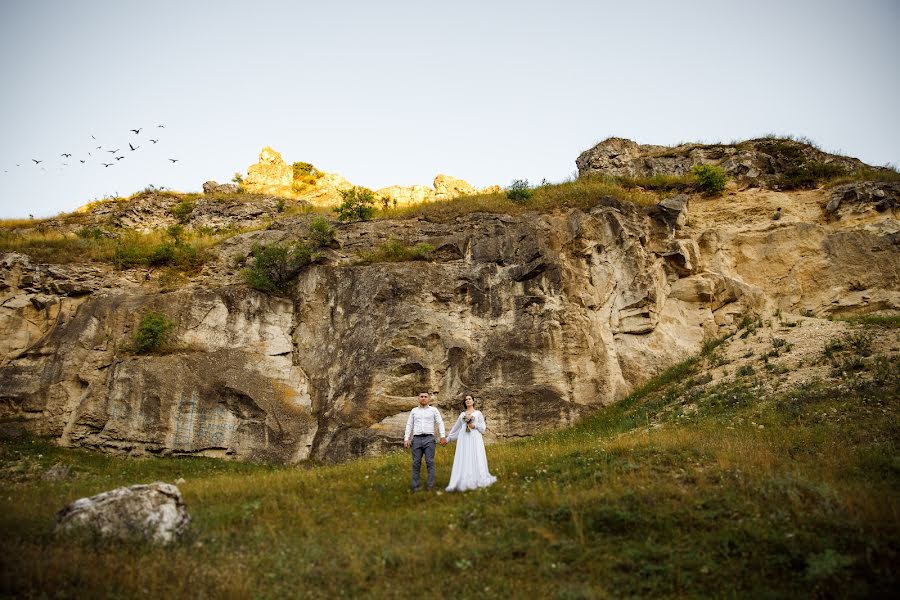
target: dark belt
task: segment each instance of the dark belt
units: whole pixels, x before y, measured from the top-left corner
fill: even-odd
[[[417,437],[432,436],[432,438],[434,434],[417,434],[412,437]]]

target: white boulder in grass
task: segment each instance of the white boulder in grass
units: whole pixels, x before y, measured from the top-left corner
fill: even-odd
[[[86,529],[102,537],[120,539],[141,539],[155,543],[168,544],[183,534],[189,523],[190,519],[180,491],[175,485],[159,482],[119,488],[90,497],[76,500],[57,512],[54,531],[59,533]]]

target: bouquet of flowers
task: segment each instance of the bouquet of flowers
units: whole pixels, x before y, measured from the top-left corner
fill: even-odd
[[[463,415],[463,420],[466,425],[466,433],[471,433],[471,428],[467,426],[474,423],[475,416],[474,413],[471,415]]]

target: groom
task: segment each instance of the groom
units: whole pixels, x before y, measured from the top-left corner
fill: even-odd
[[[430,396],[427,392],[421,392],[418,397],[419,406],[412,409],[406,425],[404,440],[404,448],[410,448],[410,438],[412,434],[412,477],[411,488],[413,492],[418,491],[421,465],[421,460],[424,454],[427,470],[427,480],[426,487],[430,492],[433,488],[435,476],[434,469],[435,442],[434,431],[436,422],[439,429],[441,446],[447,444],[445,428],[440,412],[436,408],[429,406]]]

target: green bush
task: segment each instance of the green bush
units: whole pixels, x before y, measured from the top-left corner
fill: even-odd
[[[239,172],[235,172],[233,177],[231,181],[236,184],[240,186],[243,184],[243,177],[241,173]]]
[[[338,220],[343,222],[352,221],[362,221],[371,219],[375,212],[375,203],[376,199],[375,194],[372,190],[361,186],[357,186],[350,189],[340,191],[343,201],[339,206],[333,209],[338,215]]]
[[[526,203],[531,197],[532,193],[527,180],[517,180],[519,179],[513,181],[506,191],[506,195],[509,200],[521,204]]]
[[[712,165],[696,165],[690,170],[696,179],[696,184],[698,189],[708,194],[716,194],[720,193],[724,190],[728,177],[724,170],[719,167]]]
[[[180,224],[173,224],[166,229],[166,234],[171,237],[173,241],[177,244],[181,243],[183,239],[184,231],[184,226]]]
[[[175,261],[177,249],[175,244],[168,243],[164,243],[155,247],[148,259],[149,266],[165,266],[172,265]]]
[[[209,253],[176,239],[174,242],[164,242],[160,244],[149,244],[143,243],[139,240],[128,240],[122,241],[117,244],[113,254],[112,261],[117,268],[124,269],[138,267],[160,267],[169,266],[188,271],[196,270],[204,264],[209,257]]]
[[[284,295],[302,268],[312,262],[313,256],[311,250],[304,244],[298,243],[294,244],[275,243],[268,245],[254,244],[250,254],[252,261],[251,265],[242,271],[242,277],[246,284],[255,289],[269,293]]]
[[[294,179],[300,179],[304,177],[312,174],[314,170],[314,166],[310,163],[306,162],[296,162],[292,164],[293,176]]]
[[[94,226],[89,227],[85,227],[77,231],[78,238],[93,240],[98,240],[104,237],[104,231],[100,227]]]
[[[112,261],[115,266],[119,269],[125,269],[148,264],[152,252],[152,248],[136,242],[130,241],[124,241],[117,244],[113,254]]]
[[[313,219],[309,225],[309,236],[312,244],[315,249],[326,248],[331,246],[334,242],[334,236],[335,230],[331,225],[327,218],[320,216]]]
[[[134,344],[133,349],[135,354],[146,354],[159,350],[166,342],[170,332],[174,324],[165,317],[165,315],[151,311],[145,314],[142,318],[135,333],[133,340]]]
[[[183,200],[171,208],[170,211],[182,225],[188,223],[191,214],[195,207],[195,203],[189,200]]]

